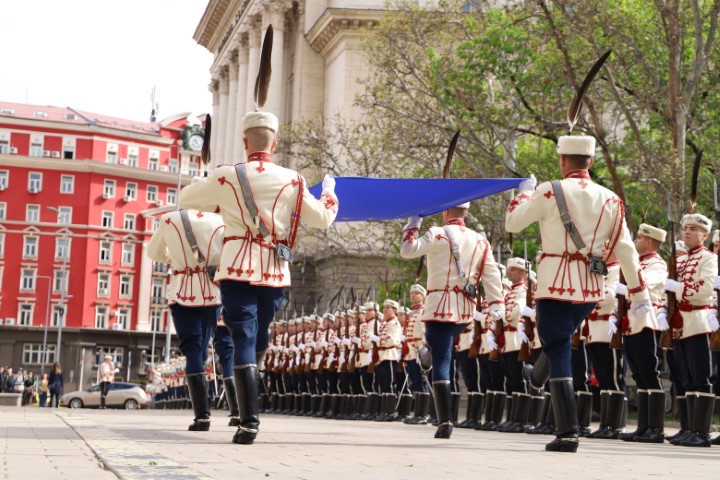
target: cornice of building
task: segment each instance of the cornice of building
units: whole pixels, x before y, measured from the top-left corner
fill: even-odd
[[[328,8],[324,12],[307,33],[305,37],[311,47],[318,53],[325,54],[342,36],[347,35],[359,36],[364,29],[373,29],[387,12],[387,10],[353,9],[346,9]]]

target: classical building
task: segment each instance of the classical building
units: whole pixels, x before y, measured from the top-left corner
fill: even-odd
[[[56,345],[62,344],[60,360],[76,380],[94,381],[95,358],[110,352],[121,369],[121,376],[134,378],[144,372],[146,362],[152,360],[153,346],[156,360],[160,360],[168,321],[166,296],[167,266],[151,262],[143,251],[159,219],[153,214],[176,202],[179,187],[200,171],[199,148],[202,144],[202,125],[188,123],[188,113],[176,115],[159,122],[136,122],[73,109],[0,102],[0,364],[45,371],[56,359]]]

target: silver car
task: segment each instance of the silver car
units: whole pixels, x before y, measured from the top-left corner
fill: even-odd
[[[106,406],[109,408],[123,408],[131,410],[149,407],[150,399],[141,385],[130,383],[116,382],[110,384],[108,394],[106,398]],[[60,405],[72,408],[96,408],[100,406],[100,385],[93,385],[87,390],[83,390],[75,391],[63,394],[60,400]]]

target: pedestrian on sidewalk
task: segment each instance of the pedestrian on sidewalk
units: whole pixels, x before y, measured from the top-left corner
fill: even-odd
[[[39,407],[46,407],[47,403],[49,388],[49,381],[47,373],[43,373],[42,377],[38,385],[39,403]]]
[[[49,390],[51,395],[51,399],[50,406],[57,408],[59,407],[59,399],[62,393],[63,387],[63,378],[61,365],[59,362],[55,362],[52,370],[49,377]]]
[[[99,369],[99,374],[101,379],[100,386],[100,409],[106,409],[106,399],[110,386],[114,380],[114,366],[112,363],[113,356],[108,354],[104,356],[104,360]]]

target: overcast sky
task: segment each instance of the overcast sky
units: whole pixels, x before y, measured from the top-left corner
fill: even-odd
[[[212,97],[207,88],[210,80],[209,69],[213,58],[211,53],[194,41],[193,35],[208,2],[202,0],[0,0],[0,45],[2,50],[0,72],[0,101],[73,108],[133,120],[149,121],[151,91],[155,86],[160,119],[179,113],[189,111],[198,114],[212,111]]]

